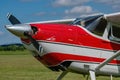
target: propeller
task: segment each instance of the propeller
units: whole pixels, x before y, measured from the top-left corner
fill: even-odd
[[[9,13],[7,16],[8,20],[12,23],[11,24],[15,25],[16,24],[21,24],[21,22],[14,16]]]
[[[7,25],[5,26],[7,30],[14,34],[15,35],[21,38],[28,38],[31,42],[35,49],[38,54],[42,53],[43,49],[42,47],[32,36],[34,33],[34,29],[32,29],[30,25],[26,24],[21,24],[21,22],[14,16],[10,14],[9,13],[7,17],[8,19],[12,25]]]
[[[39,54],[39,52],[42,53],[43,51],[43,49],[41,45],[39,45],[39,43],[33,38],[32,38],[31,34],[30,36],[28,32],[25,32],[24,35],[28,37],[31,42],[37,51]]]

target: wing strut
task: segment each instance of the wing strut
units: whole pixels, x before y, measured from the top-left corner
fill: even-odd
[[[115,53],[114,54],[114,55],[109,58],[105,60],[101,63],[95,68],[95,71],[100,70],[100,68],[101,68],[107,64],[112,60],[120,55],[120,50],[119,50]]]
[[[89,71],[91,79],[92,80],[96,80],[95,71],[91,70]]]
[[[113,80],[112,74],[110,77],[110,80]]]
[[[109,58],[105,60],[101,63],[94,69],[93,70],[89,70],[89,75],[90,73],[91,80],[96,80],[95,72],[99,70],[104,66],[110,62],[112,60],[120,55],[120,50],[119,50],[115,53],[114,54],[114,55]],[[111,76],[111,80],[112,80],[112,74]]]

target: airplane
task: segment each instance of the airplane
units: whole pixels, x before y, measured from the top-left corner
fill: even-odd
[[[70,72],[77,73],[90,76],[91,80],[96,80],[96,76],[110,76],[112,80],[113,78],[111,77],[120,77],[120,12],[116,13],[108,14],[96,14],[88,16],[78,18],[70,19],[57,20],[45,21],[38,22],[22,23],[13,15],[12,14],[8,14],[7,18],[11,23],[13,25],[6,25],[5,28],[10,32],[20,38],[20,39],[25,47],[31,52],[34,57],[48,68],[52,70],[53,71],[62,71],[62,72],[58,77],[56,80],[62,80],[67,73]],[[90,78],[88,77],[85,79],[87,80]]]

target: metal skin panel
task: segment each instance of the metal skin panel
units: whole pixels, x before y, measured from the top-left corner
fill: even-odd
[[[76,72],[82,74],[90,74],[88,72],[91,68],[91,70],[95,68],[95,67],[99,65],[100,64],[97,64],[93,63],[95,64],[91,63],[77,62],[72,62],[68,69],[73,72]],[[116,77],[120,76],[120,66],[112,65],[105,65],[105,66],[100,69],[100,70],[96,72],[96,75],[100,75],[107,76],[111,75],[111,74]]]
[[[111,57],[114,53],[115,52],[120,49],[120,44],[106,40],[105,40],[102,38],[100,38],[92,34],[88,31],[82,27],[73,25],[55,24],[29,24],[32,26],[36,27],[38,30],[33,37],[35,39],[40,43],[44,50],[44,52],[39,54],[33,53],[33,57],[34,56],[46,66],[48,67],[52,67],[61,65],[63,62],[70,61],[72,62],[68,68],[69,69],[76,72],[77,71],[81,73],[82,70],[86,70],[85,67],[85,65],[92,65],[93,67],[97,65],[103,61],[107,58]],[[116,58],[109,63],[110,64],[105,66],[101,69],[100,73],[104,75],[105,74],[106,76],[106,73],[105,72],[116,74],[120,73],[119,70],[120,58]],[[26,48],[33,52],[34,51],[35,51],[33,46],[31,45],[29,40],[25,39],[21,39],[24,44]],[[110,70],[111,69],[112,69],[115,70],[111,72]],[[110,69],[106,69],[109,68],[111,68]],[[84,73],[83,71],[82,73]]]

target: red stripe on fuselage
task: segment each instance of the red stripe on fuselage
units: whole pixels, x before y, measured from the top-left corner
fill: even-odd
[[[54,52],[52,53],[48,53],[45,55],[41,57],[43,58],[38,58],[36,57],[38,60],[42,62],[43,61],[45,62],[43,64],[47,65],[46,64],[49,66],[54,66],[58,65],[63,62],[66,61],[75,61],[89,63],[100,63],[104,61],[106,59],[102,58],[92,57],[88,56],[76,55],[69,54],[65,53],[67,54],[63,53]],[[108,64],[116,65],[120,65],[120,60],[113,60]]]

